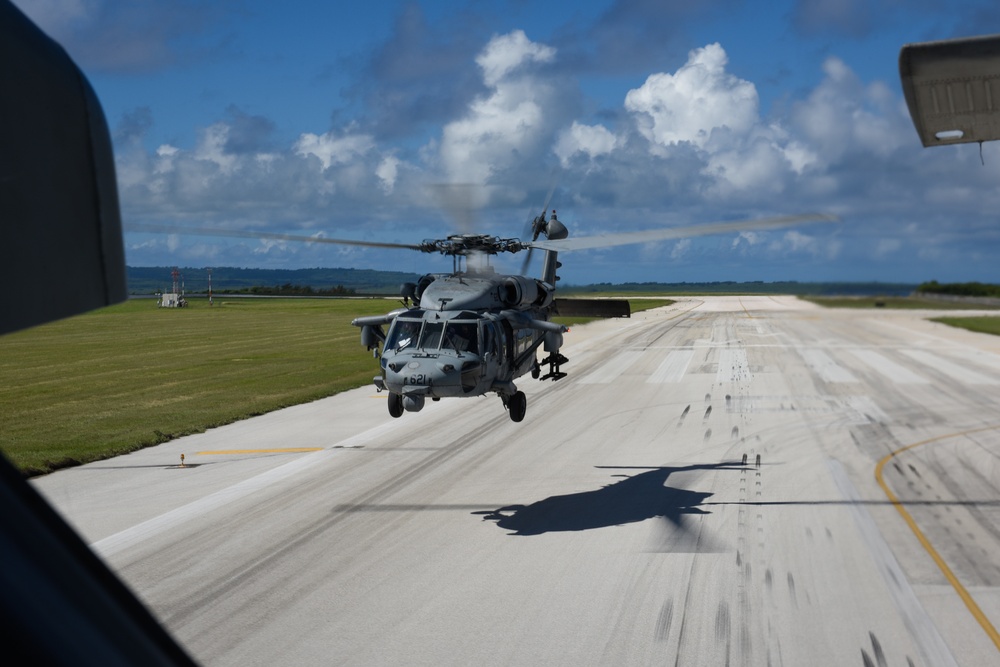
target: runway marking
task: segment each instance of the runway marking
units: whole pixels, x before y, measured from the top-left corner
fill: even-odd
[[[816,349],[800,349],[797,350],[809,367],[820,376],[823,381],[830,383],[845,383],[858,382],[857,378],[847,370],[832,360],[827,354],[820,350]]]
[[[947,375],[964,384],[976,384],[997,385],[1000,381],[946,360],[938,356],[922,350],[903,350],[904,354],[925,365]]]
[[[963,601],[973,616],[990,638],[1000,652],[1000,635],[969,593],[920,529],[913,518],[888,486],[883,477],[883,468],[891,459],[901,453],[920,446],[940,441],[987,431],[1000,429],[1000,425],[994,425],[933,437],[901,448],[884,457],[876,466],[875,475],[880,486],[917,538]]]
[[[580,380],[581,384],[603,384],[610,383],[621,375],[635,362],[642,356],[644,352],[640,350],[626,350],[619,353],[607,361],[598,368],[587,375]]]
[[[852,354],[881,374],[892,381],[899,384],[928,384],[929,380],[918,375],[878,353],[870,350],[850,350]]]
[[[749,373],[749,365],[745,348],[721,348],[720,351],[716,377],[716,383],[733,382],[748,379]]]
[[[962,348],[960,349],[951,350],[952,353],[962,358],[975,364],[977,367],[988,366],[995,370],[1000,371],[1000,357],[993,353],[980,350],[975,350]]]
[[[197,455],[221,455],[244,454],[271,453],[297,453],[321,451],[323,448],[314,447],[309,448],[280,448],[258,449],[211,450],[209,451],[196,452]]]
[[[864,507],[864,502],[840,461],[828,459],[826,463],[834,482],[845,501],[863,540],[867,543],[875,564],[906,627],[923,657],[926,664],[944,667],[957,667],[957,663],[903,571],[899,563],[871,515]]]
[[[311,468],[328,457],[339,456],[339,448],[328,448],[297,458],[256,476],[249,478],[158,516],[140,523],[90,544],[91,549],[101,556],[106,558],[160,534],[182,525],[208,512],[254,494],[279,481]],[[337,444],[343,449],[381,440],[387,432],[399,427],[400,422],[394,420],[382,424],[357,435],[346,438]]]
[[[672,350],[656,370],[646,381],[648,383],[671,383],[680,382],[686,372],[694,353],[693,349]]]

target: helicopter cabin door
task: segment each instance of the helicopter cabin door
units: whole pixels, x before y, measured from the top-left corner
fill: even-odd
[[[499,370],[505,361],[502,351],[502,334],[496,323],[486,318],[482,323],[482,329],[483,353],[482,357],[483,373],[484,377],[492,378],[497,376]]]

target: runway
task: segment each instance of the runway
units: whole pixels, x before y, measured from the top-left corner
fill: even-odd
[[[498,397],[444,400],[393,421],[384,397],[368,387],[32,481],[203,665],[337,664],[360,665],[1000,665],[1000,338],[958,330],[925,320],[941,312],[826,310],[790,297],[685,297],[669,307],[575,328],[566,335],[567,378],[556,382],[518,381],[528,397],[527,418],[511,423]]]

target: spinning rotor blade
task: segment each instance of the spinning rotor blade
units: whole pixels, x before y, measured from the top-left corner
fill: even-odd
[[[280,240],[309,243],[320,243],[369,247],[419,250],[423,250],[422,246],[418,245],[339,239],[267,232],[258,232],[242,230],[232,230],[213,228],[200,228],[165,225],[126,224],[125,229],[132,232],[199,235],[206,236]]]
[[[806,214],[731,222],[719,222],[679,227],[664,228],[633,232],[585,237],[578,237],[552,241],[536,241],[526,245],[530,248],[537,248],[556,251],[581,250],[709,235],[732,232],[766,230],[794,226],[807,223],[840,221],[838,217],[826,214]]]
[[[549,190],[542,208],[542,218],[547,214],[548,207],[555,193],[556,185],[554,181]],[[532,255],[532,247],[529,247],[520,271],[521,275],[526,275],[528,270]],[[533,223],[535,218],[531,218],[527,223],[525,232],[523,236],[526,238],[533,234]]]

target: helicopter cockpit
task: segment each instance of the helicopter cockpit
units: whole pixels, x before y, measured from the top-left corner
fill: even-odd
[[[505,357],[501,351],[505,339],[501,323],[495,318],[469,311],[433,311],[416,308],[398,314],[393,320],[386,335],[381,355],[381,376],[375,378],[376,386],[390,391],[390,400],[399,403],[391,406],[391,412],[420,411],[426,397],[436,400],[443,397],[468,395],[488,391]]]
[[[397,353],[406,350],[428,354],[438,354],[442,351],[454,351],[459,357],[463,354],[478,355],[480,348],[480,331],[478,318],[467,320],[434,321],[410,318],[411,312],[404,316],[397,317],[387,335],[384,350],[388,353]]]

